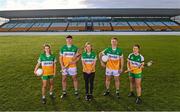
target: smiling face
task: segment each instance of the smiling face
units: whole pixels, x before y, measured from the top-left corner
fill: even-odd
[[[66,38],[66,41],[67,45],[72,45],[72,38]]]
[[[44,48],[44,52],[47,54],[50,54],[50,47],[49,46],[45,46]]]
[[[92,48],[92,47],[89,43],[87,46],[86,44],[85,50],[86,48],[86,52],[91,52]]]
[[[117,46],[118,42],[117,43],[117,39],[112,38],[111,41],[111,45],[113,46]]]
[[[133,52],[134,54],[138,54],[139,52],[139,48],[136,46],[133,47]]]

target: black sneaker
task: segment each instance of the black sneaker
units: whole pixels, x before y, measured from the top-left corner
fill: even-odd
[[[116,97],[119,99],[120,98],[120,94],[118,93],[116,93]]]
[[[89,101],[93,100],[93,98],[94,98],[92,94],[90,94],[89,97]]]
[[[59,97],[62,99],[66,97],[67,95],[68,94],[64,93]]]
[[[103,95],[106,96],[110,94],[110,92],[106,90]]]
[[[142,102],[141,98],[139,97],[137,97],[135,101],[136,104],[141,104]]]
[[[81,99],[80,98],[79,94],[75,92],[75,95],[77,99]]]
[[[46,98],[42,98],[41,100],[42,104],[46,104]]]
[[[53,94],[48,95],[50,96],[50,98],[54,100],[55,99],[55,95]]]
[[[86,101],[90,100],[89,99],[89,95],[86,95],[85,98]]]
[[[128,97],[134,97],[136,95],[132,92],[131,91],[128,95]]]

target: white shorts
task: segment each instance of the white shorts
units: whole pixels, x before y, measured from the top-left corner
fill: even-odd
[[[72,76],[77,75],[77,68],[67,68],[62,71],[62,75],[68,75]]]
[[[114,70],[106,68],[106,75],[109,76],[120,76],[119,70]]]

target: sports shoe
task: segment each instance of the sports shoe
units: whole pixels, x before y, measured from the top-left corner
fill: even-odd
[[[90,100],[89,99],[89,95],[86,95],[85,98],[86,101]]]
[[[139,97],[137,97],[135,101],[136,104],[141,104],[142,102],[141,98]]]
[[[110,94],[109,90],[106,90],[103,95],[106,96]]]
[[[119,99],[120,98],[120,94],[118,93],[116,93],[116,97]]]
[[[46,98],[42,98],[41,100],[42,104],[46,104]]]
[[[49,95],[51,99],[55,99],[55,95],[53,94],[51,94]]]
[[[78,91],[75,91],[74,94],[75,95],[77,99],[81,99],[80,98]]]
[[[136,95],[132,92],[131,91],[128,95],[128,97],[134,97]]]
[[[66,97],[67,96],[66,91],[63,91],[63,94],[59,97],[62,99]]]
[[[94,98],[92,94],[90,94],[89,97],[89,101],[93,100],[93,98]]]

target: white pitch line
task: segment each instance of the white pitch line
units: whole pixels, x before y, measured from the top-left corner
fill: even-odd
[[[0,32],[0,36],[11,36],[24,35],[28,36],[29,34],[29,36],[34,35],[180,35],[180,32]]]

